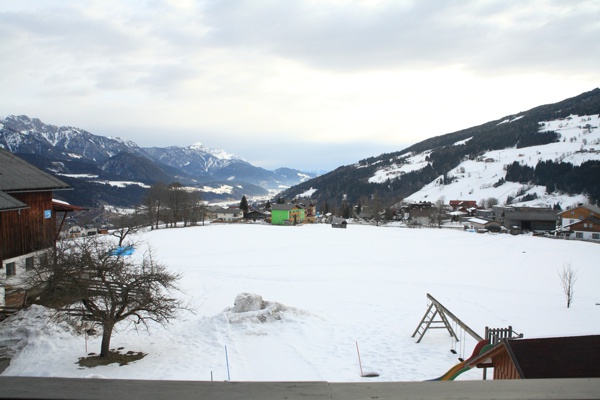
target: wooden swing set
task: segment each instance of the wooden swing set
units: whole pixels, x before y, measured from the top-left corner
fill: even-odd
[[[484,339],[451,312],[442,304],[427,292],[428,307],[426,312],[413,334],[412,337],[418,336],[417,343],[421,341],[426,333],[430,329],[446,329],[449,333],[452,339],[451,353],[457,354],[456,343],[462,342],[463,347],[460,355],[459,360],[463,361],[464,351],[464,343],[465,335],[468,334],[478,342]],[[489,340],[489,344],[495,344],[505,338],[522,338],[524,334],[517,334],[510,325],[508,328],[485,328],[485,339]],[[460,338],[456,332],[460,328]],[[454,324],[454,329],[450,322],[451,320]]]

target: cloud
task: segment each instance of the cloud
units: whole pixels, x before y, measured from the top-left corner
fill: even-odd
[[[225,2],[211,1],[205,10],[205,17],[212,27],[208,35],[210,42],[218,46],[241,48],[252,48],[284,57],[296,59],[314,67],[341,70],[406,68],[418,68],[443,65],[460,65],[468,70],[486,74],[491,69],[496,73],[561,70],[575,66],[581,71],[599,68],[600,58],[591,56],[600,49],[600,24],[597,17],[600,11],[600,4],[592,1],[536,1],[523,3],[518,1],[477,1],[443,2],[432,0],[379,2],[374,5],[368,3],[289,0],[285,2],[238,0]]]
[[[55,124],[75,125],[98,134],[118,135],[145,145],[187,145],[200,140],[236,153],[250,160],[254,157],[243,150],[281,143],[282,162],[290,160],[294,151],[304,155],[310,147],[360,149],[393,151],[433,135],[446,133],[580,93],[600,85],[600,4],[596,1],[533,0],[526,2],[512,0],[450,1],[416,0],[145,0],[126,1],[22,0],[0,4],[0,114],[27,114]],[[350,154],[331,150],[319,154]]]

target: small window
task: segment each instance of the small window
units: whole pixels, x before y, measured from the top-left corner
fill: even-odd
[[[16,272],[15,262],[5,263],[6,275],[7,276],[13,276],[17,273]]]
[[[583,238],[583,233],[581,232],[576,232],[576,238]]]
[[[600,233],[593,233],[592,235],[592,239],[595,240],[600,240]]]
[[[575,213],[573,209],[571,212],[571,215],[574,215]]]
[[[588,227],[586,222],[585,224],[584,222],[583,227],[586,228]]]
[[[34,267],[34,259],[33,257],[29,257],[25,259],[25,270],[27,271],[31,271]]]
[[[38,263],[43,266],[43,265],[47,264],[48,258],[47,254],[41,254],[38,258]]]

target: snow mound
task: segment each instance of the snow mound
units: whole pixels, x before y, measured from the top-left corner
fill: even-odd
[[[243,292],[237,295],[235,299],[233,307],[229,307],[223,311],[231,324],[249,323],[265,323],[283,320],[286,314],[292,314],[296,315],[307,314],[301,310],[292,307],[288,307],[280,303],[263,300],[262,296],[256,294]]]

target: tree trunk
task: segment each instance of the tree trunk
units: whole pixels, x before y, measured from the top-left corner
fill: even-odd
[[[106,357],[109,355],[110,347],[110,343],[114,324],[107,323],[103,323],[103,332],[102,337],[100,357]]]

